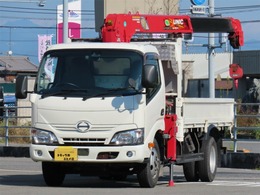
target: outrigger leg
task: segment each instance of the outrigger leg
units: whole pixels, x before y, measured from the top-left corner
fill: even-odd
[[[170,162],[169,168],[170,170],[170,178],[168,186],[170,187],[174,186],[173,176],[173,172],[174,162]]]

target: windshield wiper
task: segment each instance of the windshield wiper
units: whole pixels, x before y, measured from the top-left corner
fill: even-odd
[[[83,97],[83,101],[85,101],[87,99],[95,97],[103,97],[104,99],[104,96],[112,94],[116,92],[123,91],[125,91],[129,89],[133,89],[133,92],[135,92],[134,94],[141,94],[142,92],[142,90],[138,90],[131,86],[127,87],[117,88],[112,89],[108,89],[107,91],[93,95],[94,96],[89,96]],[[130,94],[120,94],[124,96],[125,95],[130,95]],[[133,95],[132,93],[131,96],[132,95]]]
[[[122,91],[130,89],[134,90],[136,93],[140,93],[143,91],[135,89],[135,87],[130,86],[128,87],[118,88],[110,89],[106,92],[108,93],[113,92]]]
[[[52,92],[50,93],[45,93],[41,95],[41,97],[42,99],[50,96],[63,95],[69,94],[73,92],[82,92],[86,93],[89,91],[85,89],[60,89],[62,90]]]
[[[42,100],[43,99],[50,96],[60,95],[64,93],[61,89],[60,91],[56,91],[51,93],[43,93],[41,96]]]

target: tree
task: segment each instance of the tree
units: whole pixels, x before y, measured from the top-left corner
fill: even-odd
[[[147,13],[150,14],[161,14],[170,15],[174,15],[178,14],[179,10],[179,0],[145,0],[145,3],[148,7]]]
[[[175,1],[171,0],[163,0],[163,10],[164,14],[168,15],[172,15],[180,13],[179,12],[179,0]]]

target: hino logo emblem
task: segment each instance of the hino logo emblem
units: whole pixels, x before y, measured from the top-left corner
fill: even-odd
[[[76,128],[79,132],[83,133],[87,132],[90,128],[91,126],[89,122],[85,121],[80,121],[76,124]]]

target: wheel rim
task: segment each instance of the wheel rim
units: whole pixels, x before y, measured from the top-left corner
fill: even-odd
[[[210,154],[210,163],[209,161],[210,165],[210,169],[211,173],[214,173],[216,166],[216,151],[214,147],[211,147]]]
[[[151,153],[150,162],[150,169],[152,178],[156,178],[158,173],[159,173],[160,167],[160,161],[158,153],[156,149],[157,148],[153,148]]]

